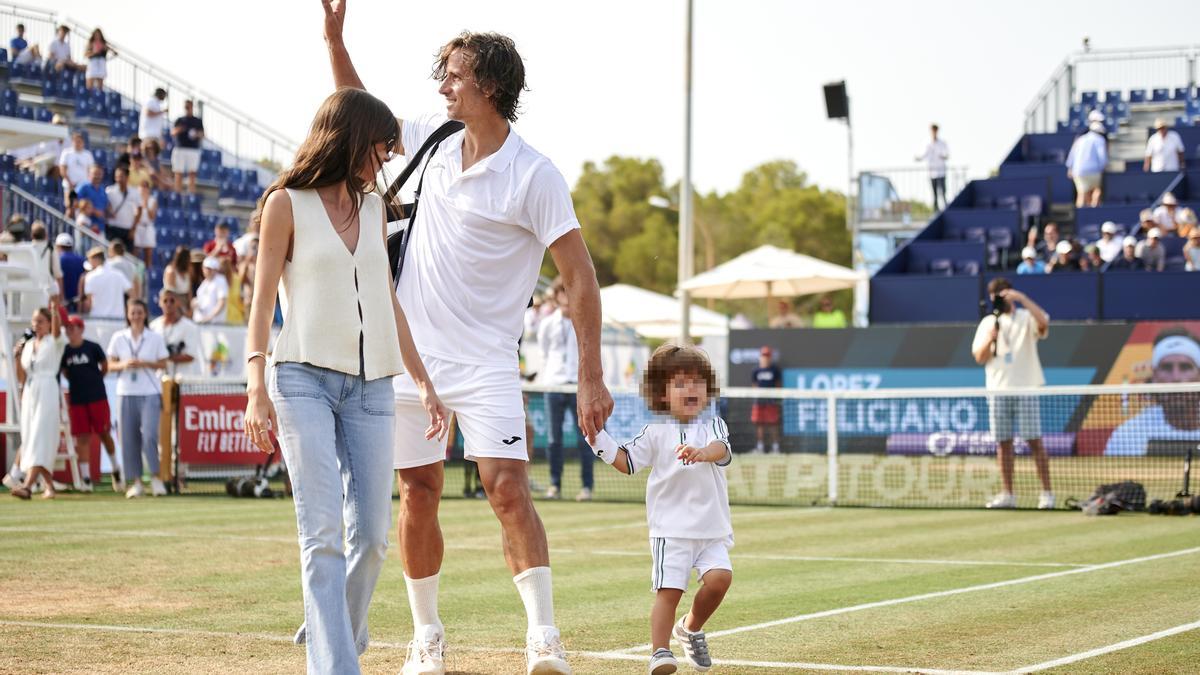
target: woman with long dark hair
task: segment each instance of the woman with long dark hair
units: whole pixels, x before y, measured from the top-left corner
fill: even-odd
[[[164,270],[163,279],[163,287],[168,289],[175,294],[182,307],[189,307],[192,289],[191,276],[190,249],[182,245],[177,245],[171,260]]]
[[[386,222],[383,201],[377,193],[376,175],[394,152],[399,125],[385,104],[362,90],[344,88],[324,100],[294,161],[265,192],[255,218],[260,224],[259,250],[246,347],[248,388],[245,434],[263,451],[272,452],[271,431],[277,432],[293,487],[300,546],[305,622],[295,639],[306,644],[309,673],[358,673],[358,657],[368,645],[367,608],[385,557],[390,520],[394,405],[391,377],[408,372],[420,390],[430,421],[427,439],[442,435],[449,415],[438,398],[413,343],[407,321],[394,293],[385,244]],[[265,354],[278,293],[285,318],[269,365]]]
[[[85,55],[88,60],[86,68],[86,87],[90,90],[101,91],[104,86],[104,81],[107,75],[107,59],[111,56],[115,56],[116,52],[108,44],[100,28],[95,28],[90,36],[85,51]]]
[[[117,394],[119,405],[118,427],[127,487],[126,498],[140,498],[146,493],[142,482],[143,460],[151,478],[151,491],[153,496],[166,495],[165,486],[159,476],[159,423],[162,407],[161,385],[158,371],[166,367],[169,355],[164,338],[146,326],[149,316],[147,304],[142,299],[133,299],[126,303],[126,316],[127,328],[113,334],[106,350],[109,358],[109,372],[118,373]]]
[[[59,306],[53,298],[49,308],[41,307],[34,312],[31,323],[33,336],[22,342],[17,351],[16,368],[17,379],[23,386],[21,398],[20,421],[22,443],[19,467],[25,474],[24,484],[12,488],[11,495],[27,500],[40,477],[44,483],[43,498],[51,499],[56,496],[52,474],[59,445],[60,415],[60,391],[57,377],[66,341],[62,333]]]

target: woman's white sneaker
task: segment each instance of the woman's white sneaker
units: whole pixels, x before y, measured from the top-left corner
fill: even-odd
[[[1051,510],[1055,508],[1056,504],[1056,500],[1054,494],[1049,491],[1043,491],[1040,495],[1037,509],[1043,510]]]
[[[1011,493],[1005,492],[1001,492],[986,504],[986,508],[991,509],[1012,509],[1016,508],[1016,503],[1015,496]]]

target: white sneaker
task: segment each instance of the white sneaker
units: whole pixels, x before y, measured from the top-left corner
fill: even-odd
[[[576,502],[584,502],[592,500],[592,493],[591,489],[587,488],[582,488],[575,498]]]
[[[51,480],[51,484],[55,492],[63,491],[67,491],[73,489],[73,486],[56,480]]]
[[[167,495],[167,490],[162,480],[156,477],[151,479],[151,492],[152,496],[163,496]]]
[[[421,636],[415,636],[408,646],[408,652],[405,663],[400,675],[444,675],[445,671],[444,657],[445,651],[444,633],[435,626],[427,626]]]
[[[667,675],[674,673],[678,670],[678,662],[670,650],[665,648],[660,648],[653,653],[649,662],[648,673],[651,675]]]
[[[558,487],[554,486],[550,486],[545,493],[545,497],[548,499],[556,500],[561,498],[560,491]]]
[[[22,486],[21,481],[17,480],[10,474],[5,474],[1,482],[6,487],[10,490],[16,489]]]
[[[758,443],[751,452],[751,454],[763,454],[765,450],[764,451],[764,446],[762,443]]]
[[[142,498],[145,494],[145,490],[143,484],[139,481],[128,488],[125,493],[126,499]]]
[[[542,630],[540,635],[532,633],[527,636],[526,652],[527,670],[528,675],[571,675],[572,671],[566,660],[566,653],[558,630],[554,628],[547,628]]]
[[[1001,492],[985,505],[987,509],[1012,509],[1016,508],[1016,503],[1015,496],[1011,493],[1005,492]]]
[[[1047,491],[1043,491],[1040,495],[1037,508],[1041,510],[1051,510],[1055,508],[1056,504],[1056,500],[1053,492]]]
[[[124,481],[122,480],[119,472],[114,472],[111,477],[112,479],[112,488],[113,492],[118,493],[124,492],[126,488]]]
[[[90,478],[91,477],[83,477],[81,480],[80,492],[85,493],[91,493],[94,491],[94,487]]]
[[[773,443],[772,446],[771,453],[774,454],[779,454],[780,452],[780,447],[779,443]]]

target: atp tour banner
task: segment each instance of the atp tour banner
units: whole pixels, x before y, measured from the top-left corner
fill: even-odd
[[[862,329],[810,329],[730,331],[730,385],[751,386],[763,346],[771,347],[773,364],[781,369],[783,387],[814,392],[813,399],[788,399],[781,407],[781,432],[793,450],[819,450],[816,441],[824,438],[830,423],[824,392],[884,389],[914,389],[912,397],[838,400],[835,421],[841,452],[899,455],[970,456],[994,454],[995,442],[990,429],[991,397],[921,397],[921,388],[984,387],[984,369],[975,363],[971,351],[976,326],[881,326]],[[1052,324],[1049,336],[1038,345],[1047,385],[1158,383],[1200,383],[1200,322],[1144,322],[1129,324]],[[1197,395],[1037,396],[1036,415],[1042,439],[1051,455],[1174,456],[1200,439],[1200,386]],[[1017,453],[1029,451],[1018,434]]]
[[[264,461],[265,455],[253,445],[245,435],[243,423],[247,400],[245,394],[223,395],[206,394],[200,395],[182,394],[180,398],[178,412],[178,458],[180,462],[197,465],[257,465]]]

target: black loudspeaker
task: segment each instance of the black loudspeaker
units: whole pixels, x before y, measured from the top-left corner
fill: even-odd
[[[849,106],[845,81],[841,81],[824,85],[824,93],[827,111],[827,117],[830,119],[841,119],[848,118],[849,114]]]

